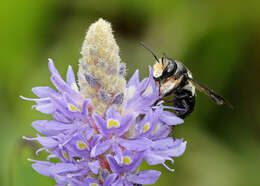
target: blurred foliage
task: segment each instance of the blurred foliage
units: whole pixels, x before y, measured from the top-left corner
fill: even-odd
[[[196,79],[206,84],[230,100],[234,107],[233,111],[224,106],[217,106],[205,96],[198,94],[196,108],[193,114],[187,118],[183,125],[176,127],[175,134],[179,137],[183,137],[188,143],[187,149],[184,155],[176,160],[174,173],[169,172],[162,166],[154,167],[164,172],[156,185],[197,186],[249,186],[260,185],[259,173],[260,161],[260,82],[260,24],[260,0],[217,0],[207,1],[203,0],[147,1],[128,0],[120,1],[112,0],[108,1],[80,0],[69,1],[61,0],[54,1],[48,0],[1,1],[0,12],[0,39],[1,43],[0,62],[0,116],[1,120],[0,133],[1,138],[0,143],[0,185],[7,186],[54,185],[54,180],[37,174],[31,167],[31,163],[25,159],[30,158],[44,158],[42,154],[38,157],[34,156],[34,151],[39,145],[21,140],[21,135],[34,136],[35,132],[30,125],[33,120],[49,118],[29,108],[33,105],[20,99],[19,94],[29,97],[33,96],[29,89],[38,85],[50,85],[46,59],[51,56],[62,75],[70,63],[77,71],[77,63],[80,56],[79,52],[86,30],[91,23],[101,17],[111,22],[115,31],[115,36],[121,49],[121,56],[128,66],[128,79],[138,67],[143,77],[148,75],[148,65],[153,64],[154,60],[150,54],[137,43],[143,41],[158,54],[165,52],[171,57],[184,62],[191,70]],[[149,168],[144,162],[143,168]]]

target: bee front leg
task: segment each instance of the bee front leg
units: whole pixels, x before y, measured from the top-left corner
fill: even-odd
[[[175,100],[174,99],[170,99],[163,98],[159,99],[153,104],[156,105],[158,104],[158,102],[162,101],[166,103],[171,103]]]
[[[173,99],[169,99],[163,98],[160,100],[162,100],[166,103],[171,103],[175,100]]]

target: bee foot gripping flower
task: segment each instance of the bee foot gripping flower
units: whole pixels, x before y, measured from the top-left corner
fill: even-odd
[[[49,69],[51,73],[51,80],[56,90],[49,87],[36,87],[31,90],[39,98],[33,99],[22,97],[23,99],[36,102],[33,108],[43,113],[52,115],[53,120],[40,120],[33,122],[32,126],[41,134],[33,138],[23,137],[27,140],[38,141],[43,147],[38,150],[36,154],[43,150],[49,153],[46,161],[30,160],[35,164],[31,165],[38,173],[55,179],[58,185],[83,186],[127,186],[144,184],[148,185],[156,182],[161,173],[155,170],[139,170],[140,163],[144,160],[150,165],[163,164],[168,170],[174,171],[164,163],[168,160],[173,163],[173,158],[182,155],[186,147],[186,143],[181,139],[176,139],[168,136],[172,127],[184,121],[168,110],[174,108],[155,103],[160,97],[158,88],[153,78],[151,67],[149,77],[140,81],[138,69],[127,83],[124,77],[126,67],[121,61],[118,53],[119,49],[112,34],[111,24],[100,18],[96,23],[92,24],[87,33],[82,49],[78,75],[79,83],[77,83],[73,70],[69,65],[65,82],[54,66],[53,60],[49,59]],[[48,161],[51,157],[58,159],[60,163],[53,163]]]

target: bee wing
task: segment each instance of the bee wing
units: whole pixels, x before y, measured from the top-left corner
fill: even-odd
[[[215,93],[214,91],[203,84],[193,79],[189,78],[189,81],[201,92],[209,96],[216,104],[220,105],[225,104],[229,106],[230,108],[234,108],[233,107],[230,103],[229,101],[228,101],[223,97]]]

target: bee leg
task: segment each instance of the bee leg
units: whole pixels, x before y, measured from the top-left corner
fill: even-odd
[[[163,98],[159,99],[153,104],[154,106],[158,104],[158,102],[163,101],[166,103],[171,103],[175,100],[174,99],[170,99]]]
[[[173,99],[166,99],[165,97],[170,95],[174,92],[172,91],[166,94],[161,98],[157,100],[154,104],[155,105],[157,105],[158,102],[163,101],[166,103],[171,103],[175,100]]]
[[[171,103],[175,100],[174,99],[170,99],[162,98],[164,99],[160,99],[162,100],[166,103]]]
[[[176,111],[176,115],[181,118],[183,119],[187,117],[188,115],[192,113],[194,109],[195,97],[192,97],[194,98],[189,100],[185,99],[179,100],[179,101],[177,104],[175,100],[175,106],[179,108],[183,108],[185,110],[183,111]]]
[[[195,95],[192,95],[190,91],[184,89],[176,93],[175,94],[175,98],[173,102],[173,105],[179,108],[183,108],[185,110],[177,111],[176,110],[176,115],[181,118],[183,119],[193,112],[195,104]]]

